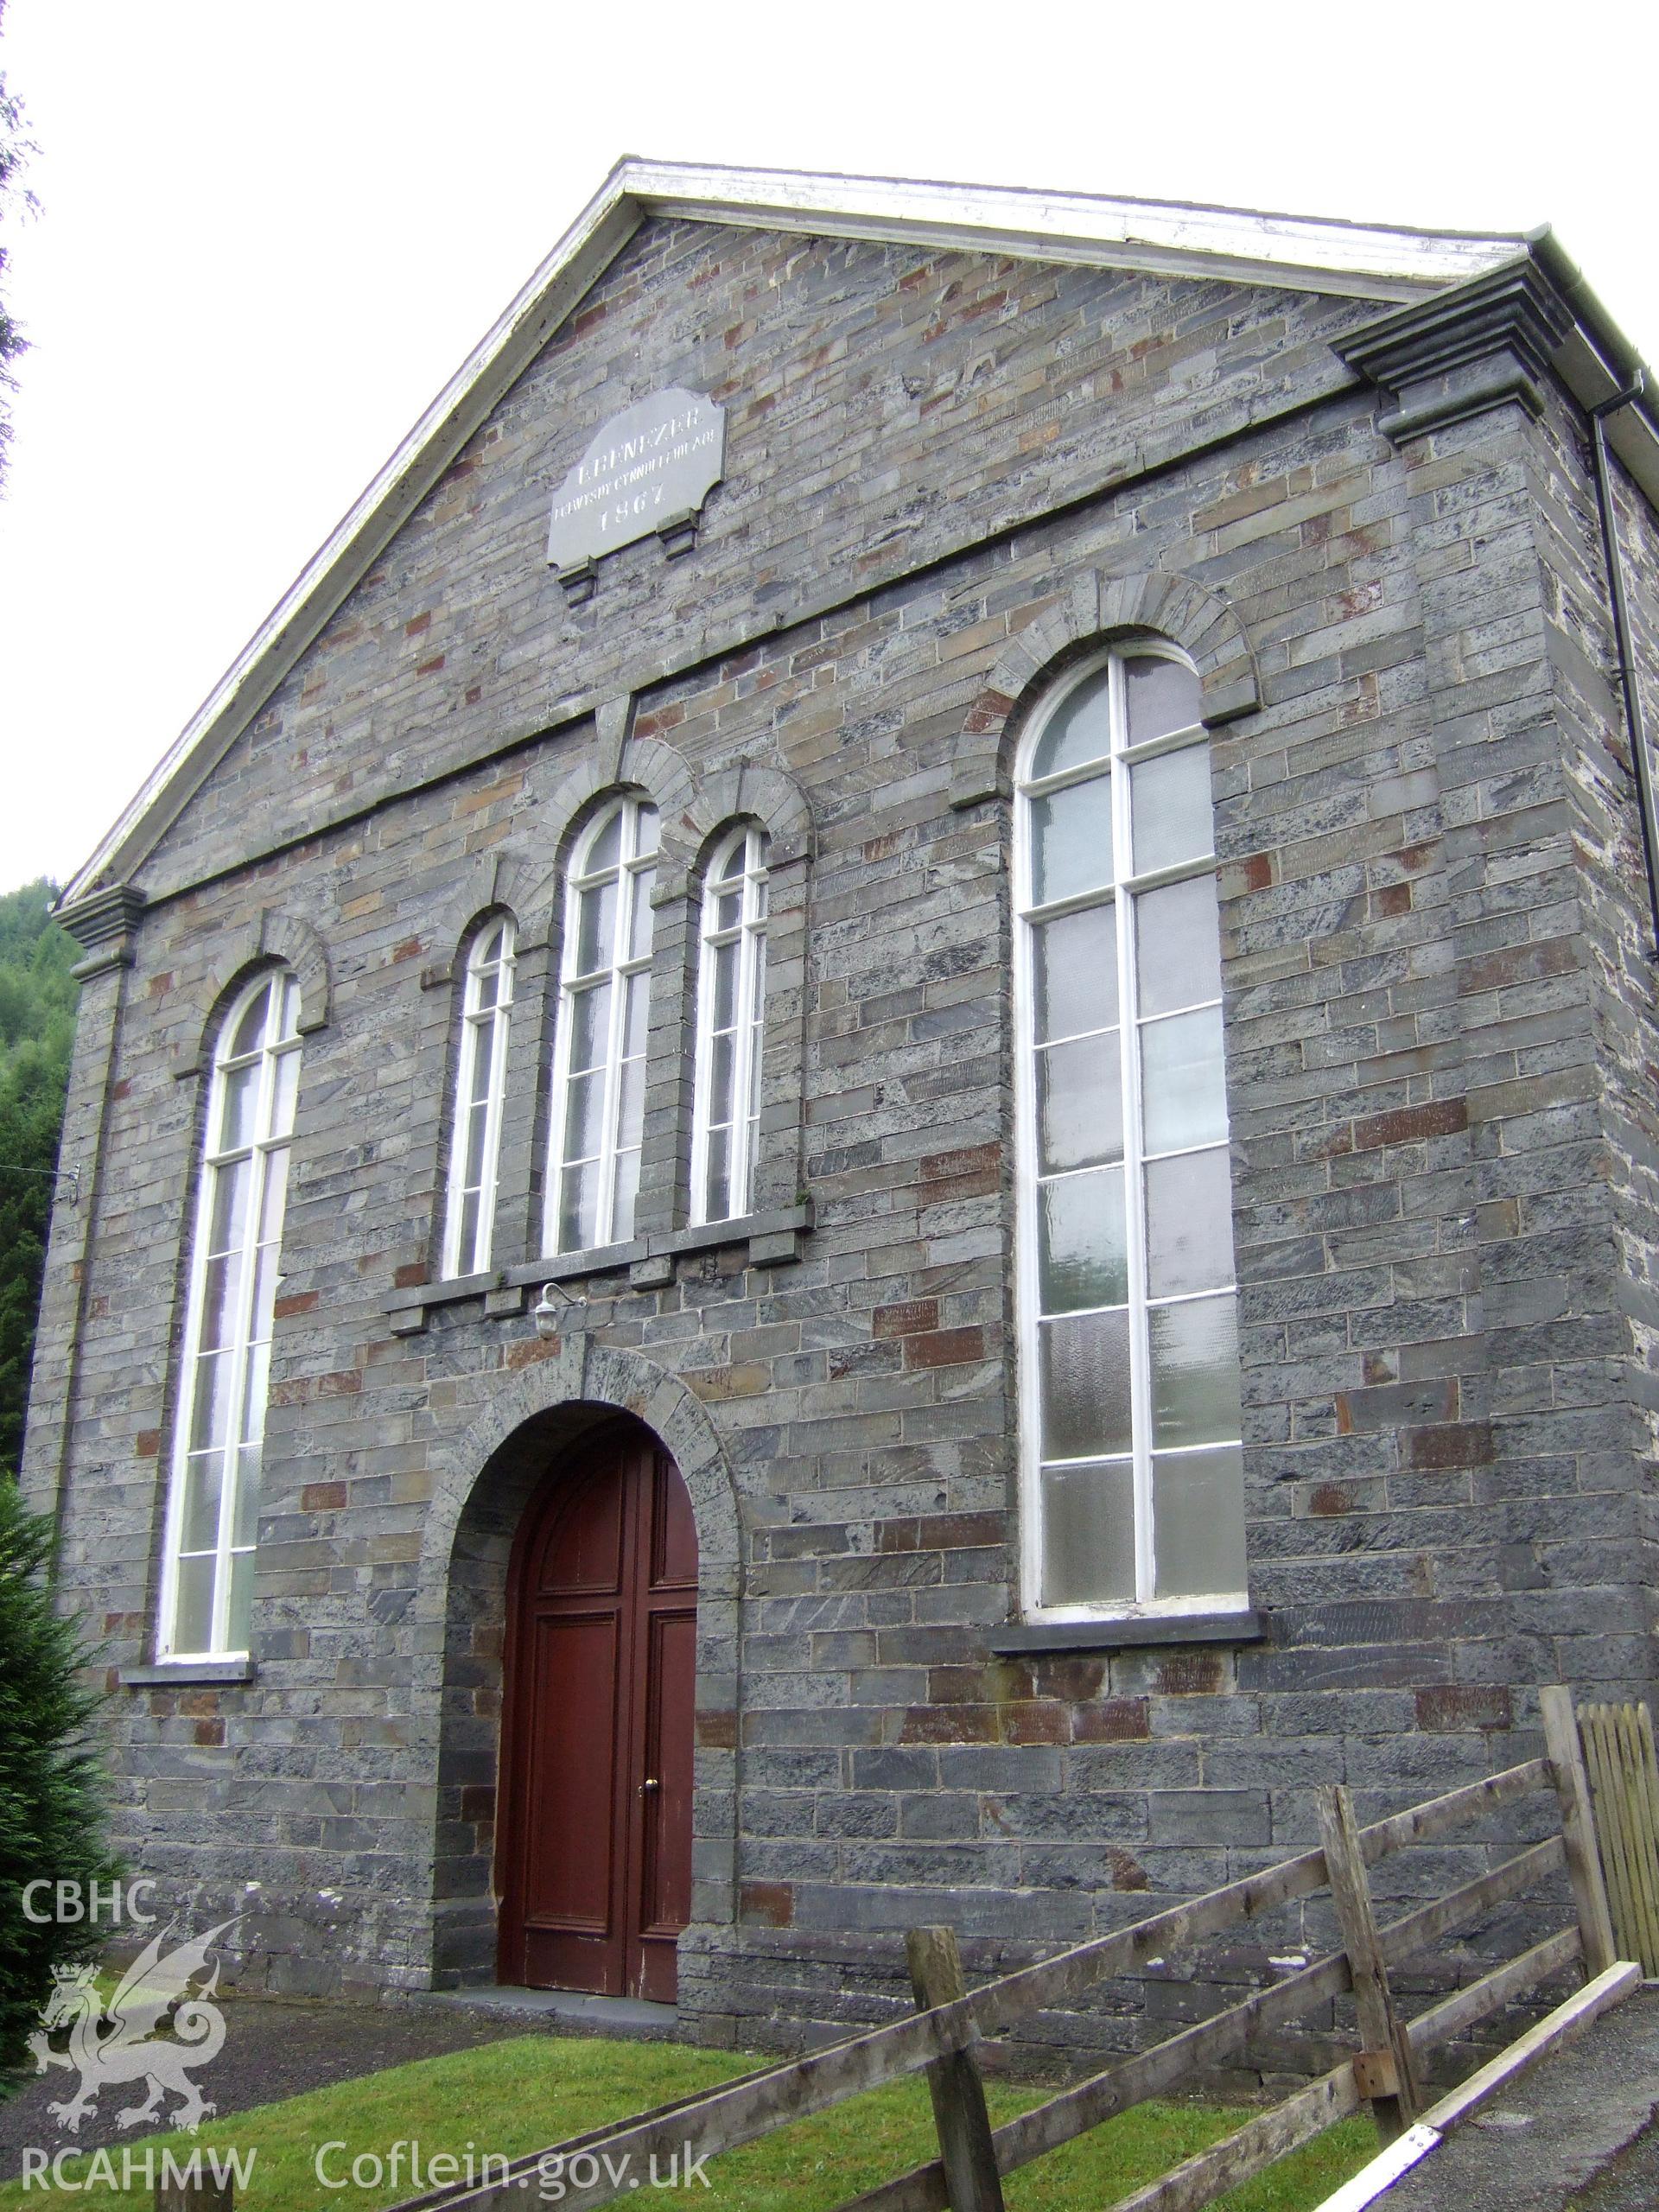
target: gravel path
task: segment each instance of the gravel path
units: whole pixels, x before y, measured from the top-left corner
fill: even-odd
[[[219,1998],[226,2022],[225,2046],[200,2078],[200,2087],[218,2114],[237,2112],[407,2063],[537,2030],[539,2020],[485,2018],[461,2009],[425,2005],[394,2007],[243,1997]],[[123,2132],[115,2115],[135,2101],[130,2084],[106,2092],[72,2138],[47,2109],[73,2091],[77,2076],[55,2068],[44,2077],[29,2076],[15,2094],[0,2104],[0,2181],[20,2177],[23,2147],[90,2149],[137,2139],[154,2131],[155,2122]]]
[[[1656,2212],[1659,2151],[1653,2127],[1659,2111],[1659,1990],[1643,1988],[1598,2020],[1582,2036],[1532,2069],[1491,2100],[1378,2201],[1377,2212]]]

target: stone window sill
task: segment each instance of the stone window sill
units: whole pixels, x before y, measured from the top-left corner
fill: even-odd
[[[131,1666],[120,1670],[118,1680],[123,1688],[147,1688],[225,1686],[247,1683],[254,1679],[257,1672],[253,1659],[246,1655],[220,1658],[202,1658]]]
[[[810,1204],[676,1230],[652,1232],[644,1238],[569,1254],[547,1256],[513,1267],[401,1290],[387,1300],[386,1311],[394,1334],[415,1334],[424,1329],[429,1310],[473,1299],[481,1299],[486,1316],[499,1317],[524,1312],[528,1294],[547,1284],[566,1284],[627,1268],[633,1288],[664,1287],[672,1279],[675,1259],[683,1255],[747,1246],[751,1264],[776,1267],[798,1261],[800,1240],[813,1226]]]
[[[1265,1619],[1257,1610],[1216,1613],[1154,1616],[1102,1621],[1010,1624],[991,1631],[987,1639],[990,1651],[1003,1656],[1117,1649],[1208,1643],[1244,1644],[1262,1641],[1268,1633]]]

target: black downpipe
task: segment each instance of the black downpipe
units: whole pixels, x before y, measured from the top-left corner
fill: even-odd
[[[1610,477],[1604,418],[1636,401],[1644,391],[1644,377],[1638,368],[1629,385],[1590,410],[1592,462],[1611,598],[1620,683],[1624,696],[1626,723],[1637,787],[1655,953],[1659,957],[1659,824],[1636,664],[1624,574]]]

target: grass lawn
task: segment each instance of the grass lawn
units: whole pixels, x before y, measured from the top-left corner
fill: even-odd
[[[416,2138],[423,2160],[440,2152],[486,2151],[516,2158],[609,2120],[705,2088],[766,2061],[681,2046],[534,2036],[513,2038],[385,2072],[206,2123],[195,2139],[179,2133],[136,2139],[187,2157],[193,2145],[257,2150],[250,2184],[238,2197],[249,2212],[372,2212],[414,2192],[405,2168],[394,2184],[331,2190],[320,2184],[314,2162],[320,2145],[344,2141],[326,2171],[344,2177],[353,2157]],[[707,2190],[694,2184],[690,2195],[717,2212],[823,2212],[936,2152],[925,2085],[920,2075],[876,2091],[709,2163]],[[1248,2115],[1232,2107],[1147,2103],[1023,2169],[1005,2183],[1009,2212],[1094,2212],[1229,2131]],[[1230,2212],[1306,2212],[1374,2153],[1376,2140],[1368,2120],[1349,2120],[1224,2200]],[[992,2083],[988,2093],[994,2122],[1042,2101],[1047,2092],[1022,2084]],[[50,2193],[15,2182],[0,2189],[0,2212],[42,2207]],[[151,2202],[141,2186],[129,2196],[99,2187],[76,2201],[89,2208]],[[527,2212],[540,2212],[542,2197],[525,2191]],[[65,2169],[78,2179],[86,2161]]]

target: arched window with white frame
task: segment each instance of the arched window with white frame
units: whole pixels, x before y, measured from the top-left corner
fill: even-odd
[[[767,837],[757,824],[738,827],[715,849],[705,876],[702,908],[692,1160],[692,1219],[698,1224],[739,1217],[751,1211],[760,1122],[767,918]]]
[[[545,1245],[554,1254],[585,1250],[632,1238],[643,1138],[645,1080],[658,815],[652,803],[630,792],[613,800],[595,815],[575,844],[567,881],[555,1057]]]
[[[212,1072],[194,1218],[193,1255],[171,1478],[159,1645],[162,1657],[239,1655],[247,1649],[271,1338],[301,1058],[298,984],[286,969],[264,972],[235,998],[221,1027]]]
[[[475,931],[467,959],[442,1271],[449,1279],[483,1272],[490,1266],[514,976],[515,932],[512,919],[501,915]]]
[[[1020,749],[1016,832],[1019,1224],[1024,1596],[1027,1611],[1058,1618],[1243,1609],[1247,1604],[1238,1353],[1210,760],[1197,674],[1172,652],[1140,645],[1103,655],[1061,683],[1037,713]]]

